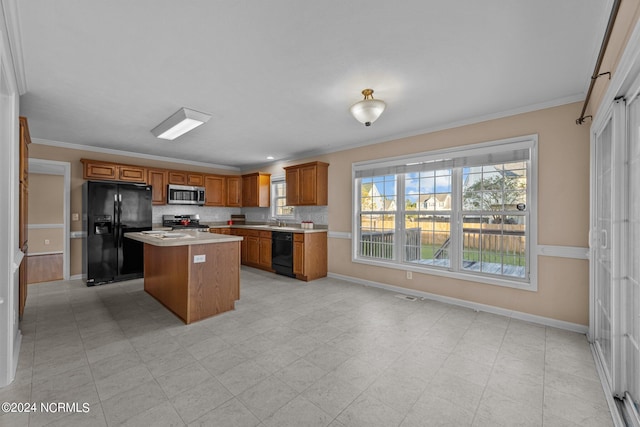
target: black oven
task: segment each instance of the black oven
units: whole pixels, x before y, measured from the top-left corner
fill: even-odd
[[[272,269],[278,274],[285,275],[291,277],[295,277],[293,270],[293,233],[289,232],[282,232],[274,231],[272,234]]]

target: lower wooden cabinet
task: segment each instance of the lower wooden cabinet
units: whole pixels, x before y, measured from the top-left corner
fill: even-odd
[[[327,276],[327,233],[322,232],[320,233],[294,233],[293,238],[293,272],[297,279],[308,281]]]
[[[272,270],[272,235],[271,231],[260,231],[259,242],[259,261],[258,263],[261,268],[268,270]]]
[[[298,280],[308,281],[327,276],[327,232],[317,233],[293,233],[293,272]],[[272,265],[272,232],[238,228],[219,228],[210,230],[211,232],[235,235],[245,237],[241,243],[241,264],[273,272]]]

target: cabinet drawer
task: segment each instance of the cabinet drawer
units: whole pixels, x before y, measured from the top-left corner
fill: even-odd
[[[272,239],[272,232],[270,231],[260,231],[259,233],[259,237],[261,238]]]
[[[302,233],[294,233],[293,238],[294,242],[304,242],[304,234]]]

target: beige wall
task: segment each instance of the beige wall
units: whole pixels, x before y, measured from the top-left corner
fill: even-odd
[[[63,176],[57,175],[37,174],[31,173],[29,177],[29,201],[28,224],[56,224],[61,226],[64,222],[64,208],[63,204],[64,192],[64,180]],[[29,253],[34,254],[45,252],[62,252],[64,247],[64,228],[33,228],[29,229],[28,239]]]
[[[362,161],[448,148],[538,133],[539,142],[538,201],[538,245],[550,245],[588,247],[589,219],[589,128],[574,124],[583,104],[575,103],[562,106],[480,123],[329,154],[313,158],[330,163],[329,186],[329,230],[339,232],[352,232],[352,194],[351,171],[352,163]],[[584,325],[588,324],[588,261],[560,258],[538,257],[539,271],[538,292],[533,292],[425,274],[413,273],[413,280],[406,280],[405,271],[359,264],[351,262],[351,240],[330,237],[329,246],[329,272],[476,302]],[[262,171],[282,174],[282,163]],[[301,163],[309,159],[303,159],[292,163]]]

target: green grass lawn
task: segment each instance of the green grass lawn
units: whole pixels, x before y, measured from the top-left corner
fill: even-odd
[[[488,262],[503,263],[506,265],[525,266],[525,258],[509,254],[504,256],[504,262],[502,256],[501,252],[484,250],[483,253],[483,261]],[[422,245],[421,250],[421,255],[422,259],[433,259],[433,254],[441,247],[438,245]],[[464,261],[480,261],[480,252],[464,252]],[[444,255],[446,256],[446,250]]]

